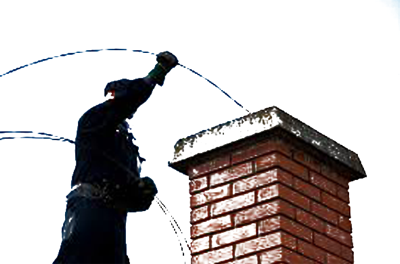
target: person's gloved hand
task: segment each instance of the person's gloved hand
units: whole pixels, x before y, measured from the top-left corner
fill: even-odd
[[[157,188],[153,180],[149,177],[143,177],[145,178],[140,178],[137,182],[130,184],[125,193],[124,197],[119,200],[118,206],[126,209],[130,212],[142,212],[148,210],[152,203],[154,197],[158,192]]]
[[[125,211],[130,212],[142,212],[148,210],[151,205],[153,200],[155,196],[158,192],[157,188],[153,180],[149,177],[144,177],[130,182],[122,186],[118,189],[112,188],[108,195],[111,197],[111,204],[114,208]]]
[[[178,60],[176,56],[171,53],[167,51],[163,52],[162,52],[157,55],[157,62],[161,64],[161,66],[165,68],[167,72],[168,72],[177,65],[178,65]]]
[[[151,205],[155,195],[159,192],[158,191],[154,182],[150,177],[145,177],[140,179],[138,184],[139,190],[139,197],[134,197],[132,198],[136,200],[131,202],[135,205],[132,211],[141,212],[148,210]]]
[[[164,81],[166,76],[169,71],[177,65],[178,65],[178,60],[175,55],[167,51],[163,52],[162,52],[157,55],[157,62],[158,62],[153,70],[149,73],[147,77],[150,78],[155,81],[158,85],[163,86]]]

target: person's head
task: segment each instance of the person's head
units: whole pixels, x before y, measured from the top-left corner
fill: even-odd
[[[125,92],[129,85],[129,82],[131,82],[127,79],[122,79],[120,80],[111,82],[106,85],[104,92],[104,96],[106,96],[110,93],[112,97],[117,97]]]
[[[113,100],[116,98],[124,97],[124,96],[128,89],[131,82],[130,80],[126,79],[122,79],[120,80],[111,82],[106,85],[104,92],[104,94],[108,100]],[[132,118],[134,113],[133,113],[127,118],[130,119]]]
[[[109,100],[113,100],[115,97],[115,91],[113,90],[111,91],[109,91],[106,95],[106,99]]]
[[[113,100],[115,97],[115,90],[112,90],[108,92],[106,96],[106,99],[111,100],[109,99]]]

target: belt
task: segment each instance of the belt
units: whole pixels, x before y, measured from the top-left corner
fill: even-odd
[[[75,185],[67,196],[68,200],[75,197],[83,197],[93,199],[103,200],[106,203],[113,208],[115,208],[114,206],[108,203],[111,199],[111,197],[108,193],[108,189],[109,185],[105,185],[104,187],[101,187],[97,184],[83,183],[79,183]],[[76,219],[74,211],[66,210],[66,217],[63,225],[62,232],[62,241],[69,239],[76,225]],[[114,188],[119,189],[120,187],[117,183]],[[102,181],[106,183],[108,181],[104,180]]]
[[[109,189],[109,183],[102,187],[97,184],[83,183],[79,183],[72,187],[71,192],[67,195],[67,199],[70,199],[74,197],[83,197],[93,199],[102,199],[106,201],[110,200],[111,198],[109,194],[108,187]],[[117,183],[114,188],[119,189],[120,187]],[[103,181],[106,182],[106,180]]]

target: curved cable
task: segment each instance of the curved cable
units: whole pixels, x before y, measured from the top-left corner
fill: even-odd
[[[47,59],[42,59],[32,63],[21,66],[5,73],[0,76],[1,77],[12,73],[29,66],[50,60],[50,59],[64,57],[81,53],[106,51],[128,51],[128,49],[122,49],[116,48],[114,49],[98,49],[82,51],[79,51],[71,53],[67,53],[56,56],[45,58]],[[39,132],[37,134],[45,136],[46,137],[1,137],[0,140],[7,139],[25,138],[34,139],[48,139],[52,140],[65,141],[70,143],[75,144],[75,142],[69,139],[61,137],[51,138],[53,135],[47,133]],[[222,92],[229,98],[235,102],[240,107],[250,113],[250,111],[246,109],[239,103],[230,96],[223,90],[214,83],[200,74],[193,70],[181,64],[177,64],[180,66],[188,70],[204,79],[217,88]],[[183,236],[183,233],[178,224],[172,215],[168,211],[166,207],[158,197],[155,197],[158,204],[163,211],[165,215],[167,215],[165,211],[166,210],[173,220],[177,226]],[[35,132],[29,131],[0,131],[0,133],[33,133]],[[156,56],[156,54],[151,52],[139,50],[130,50],[134,52],[148,53]],[[171,221],[170,221],[172,228],[178,237],[178,234],[175,229]],[[179,237],[178,238],[184,258],[183,249]],[[189,250],[191,253],[191,249],[187,242],[185,238],[184,239]]]
[[[24,65],[9,71],[1,75],[0,76],[1,77],[12,73],[16,71],[27,67],[36,64],[40,63],[56,58],[64,57],[77,54],[84,53],[92,52],[109,51],[128,51],[146,53],[156,56],[157,54],[151,52],[140,50],[131,50],[125,49],[115,48],[113,49],[96,49],[83,51],[79,51],[71,53],[67,53],[56,56],[45,58],[47,59],[42,59],[29,64]],[[214,83],[200,74],[193,70],[181,64],[177,64],[180,66],[188,70],[204,79],[217,88],[222,92],[229,98],[235,102],[236,104],[249,113],[250,113],[250,111],[246,109],[239,103],[218,86]]]
[[[17,133],[34,134],[44,135],[44,137],[27,136],[23,137],[0,137],[0,142],[1,140],[10,139],[26,138],[30,139],[46,139],[55,140],[63,142],[68,142],[72,144],[76,144],[75,143],[74,141],[67,138],[55,136],[51,134],[41,132],[25,131],[0,131],[0,134],[11,133]],[[178,228],[182,235],[189,250],[191,253],[191,249],[188,243],[183,234],[183,233],[174,217],[172,215],[162,201],[156,196],[155,195],[156,201],[157,203],[165,215],[167,216],[167,212],[172,219]],[[173,223],[172,223],[170,219],[169,221],[174,231],[178,238],[178,241],[180,245],[182,253],[183,253],[183,257],[185,257],[180,237],[175,228]]]

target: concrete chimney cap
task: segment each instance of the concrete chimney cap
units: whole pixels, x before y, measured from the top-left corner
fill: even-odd
[[[190,136],[179,140],[175,145],[175,150],[173,159],[170,164],[177,163],[190,158],[196,155],[201,154],[251,136],[279,127],[292,134],[338,161],[348,166],[363,175],[366,175],[357,154],[346,148],[295,118],[291,116],[275,106],[268,108],[219,125]]]

